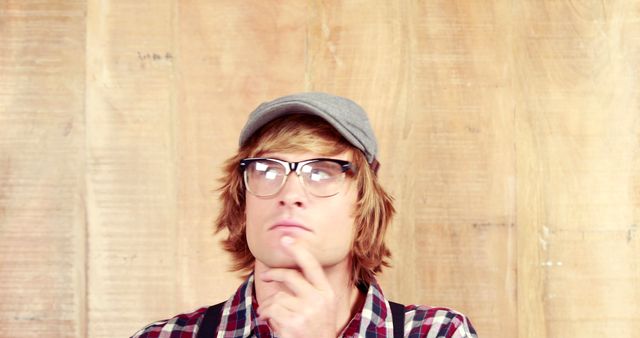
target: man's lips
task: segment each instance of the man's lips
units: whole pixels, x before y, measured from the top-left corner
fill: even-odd
[[[312,232],[311,229],[310,229],[303,225],[299,223],[291,221],[279,221],[281,222],[277,222],[268,228],[270,229],[268,230],[283,229],[299,229],[307,231]]]

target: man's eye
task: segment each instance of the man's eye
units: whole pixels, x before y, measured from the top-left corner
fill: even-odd
[[[329,172],[317,169],[313,169],[310,173],[310,179],[313,181],[320,181],[330,179],[332,175]]]
[[[263,174],[266,179],[273,180],[277,178],[278,174],[278,173],[276,170],[272,169],[268,169],[268,170],[263,173]]]
[[[269,163],[256,162],[254,172],[258,175],[270,180],[276,179],[282,169],[283,168],[279,168],[277,165],[267,164]]]

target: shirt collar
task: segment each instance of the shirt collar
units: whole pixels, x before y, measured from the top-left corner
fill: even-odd
[[[274,337],[265,321],[258,321],[257,314],[257,301],[255,297],[254,274],[252,273],[237,290],[233,296],[228,299],[223,308],[222,316],[217,337],[233,338],[260,337]],[[362,310],[352,318],[343,331],[343,336],[357,335],[361,332],[383,331],[388,336],[393,336],[392,319],[390,307],[375,279],[371,285],[361,287],[368,289]]]

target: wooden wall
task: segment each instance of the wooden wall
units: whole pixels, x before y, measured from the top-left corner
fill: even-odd
[[[168,0],[106,1],[0,0],[0,320],[0,337],[126,337],[149,322],[228,298],[239,282],[211,231],[218,207],[215,191],[222,161],[234,152],[239,132],[249,112],[260,102],[291,92],[318,90],[349,96],[367,108],[381,145],[381,181],[395,197],[398,214],[388,235],[395,263],[380,279],[388,297],[397,301],[451,306],[469,315],[482,337],[632,337],[640,331],[640,3],[636,1],[467,0],[415,1],[242,1]]]

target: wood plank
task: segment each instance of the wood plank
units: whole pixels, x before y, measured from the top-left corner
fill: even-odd
[[[640,248],[635,234],[638,222],[639,201],[637,191],[640,168],[637,159],[639,133],[638,124],[638,62],[640,55],[638,46],[640,6],[632,2],[575,3],[562,1],[538,5],[533,2],[517,5],[515,20],[523,24],[514,27],[516,67],[519,71],[517,81],[518,201],[518,283],[519,337],[611,336],[616,337],[633,336],[638,330],[639,302],[638,291]]]
[[[407,216],[415,219],[416,227],[414,235],[416,252],[414,263],[417,277],[423,283],[417,288],[427,304],[451,306],[468,314],[481,336],[514,336],[516,329],[516,284],[514,194],[515,182],[513,132],[512,71],[509,56],[510,42],[503,33],[509,29],[509,4],[500,1],[478,3],[442,1],[425,4],[414,9],[414,55],[412,59],[413,89],[409,106],[418,108],[410,119],[414,128],[408,133],[412,139],[407,145],[413,149],[412,159],[422,159],[415,166],[414,178],[405,187],[417,190],[411,198],[415,212]]]
[[[83,194],[84,188],[84,122],[83,117],[84,95],[84,3],[80,1],[68,1],[64,3],[5,1],[0,6],[0,233],[0,324],[2,337],[71,337],[86,336],[85,319],[85,219]]]
[[[89,269],[88,274],[88,334],[92,337],[119,337],[129,336],[142,326],[141,321],[151,315],[159,319],[176,310],[177,290],[180,286],[180,268],[177,264],[176,197],[174,71],[174,1],[88,1],[87,18],[87,196]]]

